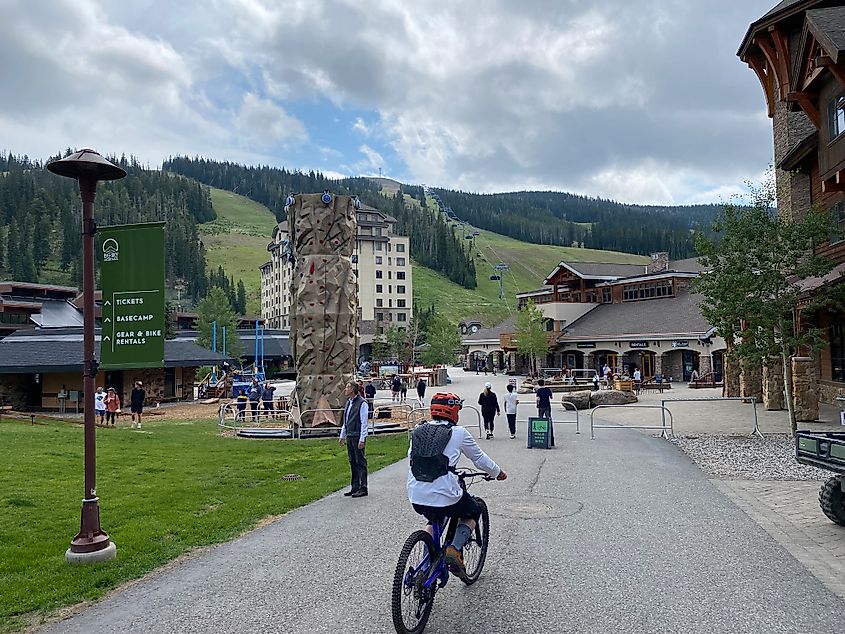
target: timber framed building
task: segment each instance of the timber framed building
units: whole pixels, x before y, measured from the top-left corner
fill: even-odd
[[[773,123],[774,157],[778,190],[778,215],[787,220],[800,220],[812,205],[830,210],[832,221],[829,241],[816,247],[816,251],[834,261],[836,265],[832,272],[823,278],[808,281],[802,286],[807,297],[830,292],[833,287],[841,285],[845,269],[845,1],[784,0],[750,25],[737,54],[756,74],[762,86],[769,114]],[[802,315],[800,309],[795,319],[805,322],[811,320],[825,332],[827,344],[817,358],[794,357],[792,361],[796,407],[800,420],[814,420],[818,414],[818,399],[830,403],[845,390],[845,315],[840,311],[828,311],[816,316]]]

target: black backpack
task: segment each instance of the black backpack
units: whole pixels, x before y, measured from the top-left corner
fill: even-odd
[[[412,473],[415,479],[422,482],[431,482],[453,470],[449,465],[449,459],[443,452],[451,437],[453,428],[451,425],[438,425],[426,423],[415,428],[412,434],[411,452],[410,459]]]

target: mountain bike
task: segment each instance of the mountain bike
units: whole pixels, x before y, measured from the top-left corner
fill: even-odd
[[[424,629],[429,618],[437,590],[447,584],[450,574],[444,561],[443,552],[453,538],[459,521],[457,517],[446,517],[432,524],[434,537],[424,530],[417,530],[408,537],[401,551],[395,572],[392,591],[392,616],[397,634],[420,634]],[[463,580],[466,585],[472,585],[479,577],[486,559],[489,536],[489,516],[486,504],[480,497],[473,496],[482,513],[471,537],[462,550],[462,555],[468,579]],[[477,478],[492,479],[488,474],[478,471],[458,470],[457,474],[462,490],[466,490]]]

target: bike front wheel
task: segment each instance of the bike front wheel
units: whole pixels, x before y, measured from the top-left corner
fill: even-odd
[[[467,575],[467,578],[463,580],[465,584],[471,585],[479,578],[486,559],[489,537],[489,514],[487,506],[483,499],[475,496],[475,501],[481,510],[481,514],[474,531],[470,539],[465,545],[463,551],[463,559]]]
[[[401,551],[395,572],[392,590],[392,618],[397,634],[419,634],[423,631],[430,615],[437,586],[436,582],[424,587],[425,582],[431,574],[436,563],[435,558],[436,547],[433,539],[426,531],[421,530],[415,532],[408,537]]]

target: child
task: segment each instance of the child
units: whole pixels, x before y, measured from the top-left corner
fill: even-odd
[[[106,403],[106,394],[103,387],[98,387],[94,397],[95,401],[95,413],[99,418],[99,425],[105,425]]]
[[[118,395],[113,387],[109,387],[105,400],[106,410],[106,427],[111,421],[111,427],[115,427],[116,415],[120,410],[121,403]]]

